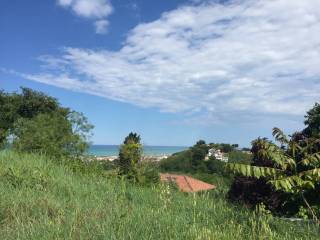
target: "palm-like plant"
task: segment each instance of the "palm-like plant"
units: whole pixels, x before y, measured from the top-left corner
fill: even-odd
[[[260,138],[254,141],[253,144],[257,149],[256,154],[259,158],[271,163],[267,166],[257,166],[231,163],[226,166],[235,173],[243,175],[248,177],[263,178],[267,179],[267,183],[271,184],[275,189],[289,193],[295,194],[299,194],[302,198],[306,206],[309,210],[315,221],[319,223],[319,220],[306,198],[304,194],[307,190],[314,189],[319,182],[320,178],[320,152],[314,152],[314,145],[319,144],[320,140],[319,137],[308,138],[298,141],[291,137],[286,136],[279,128],[273,128],[273,135],[280,144],[279,146],[265,139]]]

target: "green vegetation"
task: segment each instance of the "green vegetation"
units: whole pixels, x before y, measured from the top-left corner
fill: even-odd
[[[222,176],[226,176],[230,177],[230,173],[225,170],[225,163],[218,160],[213,157],[206,159],[205,158],[210,148],[220,149],[224,149],[229,151],[227,155],[229,159],[229,162],[240,163],[250,163],[252,159],[252,155],[241,151],[236,149],[237,144],[213,144],[215,143],[206,144],[204,140],[199,140],[195,145],[184,151],[176,153],[160,162],[160,167],[162,171],[173,172],[193,173],[192,174],[198,173],[198,175],[202,173],[205,174],[217,174]]]
[[[281,147],[278,146],[264,139],[257,139],[253,144],[258,150],[256,155],[262,157],[264,160],[269,162],[271,166],[258,166],[234,163],[232,164],[228,164],[228,167],[235,172],[247,177],[262,178],[266,179],[266,183],[272,185],[276,191],[281,191],[292,194],[292,198],[300,196],[304,203],[306,208],[308,208],[313,219],[320,223],[314,211],[306,198],[305,193],[309,190],[315,189],[315,186],[319,183],[320,175],[320,152],[310,153],[317,142],[317,140],[310,141],[310,139],[306,140],[303,142],[296,142],[293,138],[289,139],[280,129],[275,128],[273,134],[277,140],[281,143]],[[320,202],[314,202],[314,204],[319,204]]]
[[[157,164],[143,161],[141,139],[137,133],[129,133],[120,148],[119,159],[113,162],[99,162],[82,155],[87,147],[92,127],[84,115],[60,106],[57,100],[44,94],[22,87],[22,92],[10,94],[0,91],[0,148],[10,144],[12,150],[0,150],[0,239],[206,239],[317,239],[320,233],[319,226],[306,219],[311,217],[317,222],[320,211],[319,195],[320,191],[320,137],[320,107],[318,103],[306,115],[306,129],[287,138],[279,129],[274,129],[274,137],[280,142],[279,146],[266,139],[259,139],[253,142],[251,154],[239,150],[237,144],[215,143],[206,144],[202,139],[187,150],[173,155]],[[159,183],[159,171],[187,173],[201,180],[214,184],[218,187],[213,191],[194,194],[184,194],[171,185]],[[232,174],[224,169],[226,164],[218,160],[213,156],[207,157],[210,148],[219,149],[228,154],[231,169],[242,176]],[[283,216],[297,216],[303,218],[307,221],[293,222],[278,217]],[[238,204],[243,203],[251,208],[247,208]]]
[[[137,166],[142,156],[142,146],[140,142],[140,136],[135,133],[131,132],[125,139],[123,144],[120,146],[119,157],[119,164],[120,173],[122,174],[131,175],[132,177],[136,175]]]
[[[233,163],[237,163],[250,164],[252,161],[252,155],[251,153],[243,152],[238,150],[234,150],[228,153],[228,162]]]
[[[225,153],[229,153],[233,151],[236,151],[239,146],[238,144],[234,144],[222,143],[209,143],[209,147],[211,148],[220,149],[221,151]]]
[[[65,162],[53,161],[42,155],[14,153],[10,151],[2,151],[0,155],[0,233],[1,239],[149,239],[280,239],[318,239],[319,231],[314,225],[306,223],[293,223],[273,217],[261,208],[259,212],[253,212],[227,202],[224,198],[225,192],[214,191],[210,193],[198,194],[184,194],[170,188],[166,185],[155,185],[151,187],[145,187],[114,178],[104,172],[102,166],[88,163],[81,167],[81,162]]]
[[[10,143],[15,150],[22,152],[33,152],[44,153],[51,156],[62,157],[76,157],[81,155],[88,148],[88,139],[90,136],[90,132],[93,126],[88,123],[87,119],[83,114],[75,112],[67,108],[61,107],[57,100],[40,92],[37,92],[27,88],[22,88],[21,94],[15,93],[10,94],[0,91],[0,147],[6,145],[11,138]]]
[[[260,138],[252,142],[253,162],[251,165],[243,164],[228,164],[228,168],[245,177],[237,177],[231,187],[229,195],[234,201],[241,201],[249,205],[255,205],[263,203],[270,210],[278,214],[294,215],[305,218],[313,218],[319,225],[320,203],[319,195],[320,191],[320,145],[319,141],[320,117],[320,108],[318,103],[307,114],[305,124],[308,126],[301,132],[297,132],[288,138],[279,128],[274,128],[273,134],[279,146],[266,139]]]
[[[159,181],[159,174],[158,169],[156,165],[152,163],[142,161],[142,150],[141,137],[136,133],[131,132],[125,139],[123,143],[120,147],[119,158],[116,162],[116,166],[119,170],[119,174],[123,177],[136,183],[142,184],[146,184],[155,183]]]

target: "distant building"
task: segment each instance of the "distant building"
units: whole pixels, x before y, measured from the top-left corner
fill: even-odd
[[[208,153],[205,159],[206,160],[208,160],[211,156],[215,157],[215,159],[225,162],[228,162],[228,158],[225,153],[221,152],[221,150],[219,149],[212,148],[208,150]]]

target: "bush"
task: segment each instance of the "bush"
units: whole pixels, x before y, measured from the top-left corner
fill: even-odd
[[[240,176],[236,176],[232,184],[228,193],[228,198],[232,200],[237,202],[242,203],[249,207],[254,207],[259,204],[262,203],[274,212],[283,211],[282,206],[284,198],[284,194],[280,192],[275,191],[271,185],[266,183],[266,179],[257,179],[249,177]]]

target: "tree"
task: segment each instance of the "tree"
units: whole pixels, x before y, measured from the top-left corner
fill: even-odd
[[[0,144],[4,144],[9,136],[13,136],[13,148],[19,151],[36,152],[40,152],[55,156],[77,156],[81,154],[87,149],[89,139],[93,126],[89,124],[87,119],[82,113],[78,113],[67,108],[61,107],[59,103],[55,98],[48,96],[43,93],[26,88],[21,88],[21,94],[13,93],[11,94],[0,91]]]
[[[209,144],[210,148],[220,149],[222,152],[227,153],[234,151],[240,146],[237,144],[220,143],[211,143]]]
[[[40,114],[31,119],[20,118],[15,124],[13,134],[13,148],[18,151],[23,152],[37,152],[56,157],[63,157],[78,156],[82,154],[88,147],[86,139],[84,138],[85,134],[82,130],[81,133],[74,132],[72,122],[59,114],[55,113],[50,114]],[[86,126],[86,130],[91,130],[90,125]],[[88,124],[80,122],[84,126]]]
[[[203,140],[198,140],[195,145],[198,146],[206,145],[206,142]]]
[[[125,139],[123,143],[120,147],[119,156],[119,166],[121,174],[123,174],[133,176],[135,175],[137,170],[138,164],[141,159],[142,153],[142,146],[140,142],[141,139],[139,135],[131,132]]]
[[[313,218],[319,223],[319,220],[304,194],[310,189],[314,189],[320,179],[320,152],[310,153],[313,148],[314,144],[318,143],[319,139],[315,138],[309,139],[305,139],[300,142],[295,141],[295,139],[287,137],[279,128],[273,128],[273,137],[280,143],[281,147],[265,139],[257,139],[253,144],[253,154],[263,161],[258,161],[254,159],[256,166],[252,165],[238,164],[233,163],[227,165],[229,169],[236,173],[240,174],[247,177],[253,177],[259,179],[266,179],[267,183],[272,185],[276,190],[285,192],[294,195],[298,195],[302,198],[304,203],[309,210]]]
[[[10,94],[0,90],[0,143],[4,144],[8,136],[12,133],[14,125],[17,120],[21,118],[30,119],[42,113],[52,113],[57,112],[63,116],[67,116],[70,109],[61,107],[57,100],[55,98],[48,96],[43,93],[26,88],[21,88],[21,94],[15,93]]]
[[[304,122],[307,126],[303,131],[303,133],[309,136],[313,136],[318,135],[320,134],[320,105],[319,103],[315,103],[314,107],[308,111],[305,117],[305,122]]]
[[[135,143],[140,143],[141,139],[141,137],[136,133],[130,132],[128,136],[125,138],[124,143],[124,144]]]
[[[190,149],[191,155],[191,166],[193,170],[194,171],[198,171],[205,172],[206,170],[206,166],[204,161],[206,156],[208,152],[208,147],[204,140],[200,140]]]

